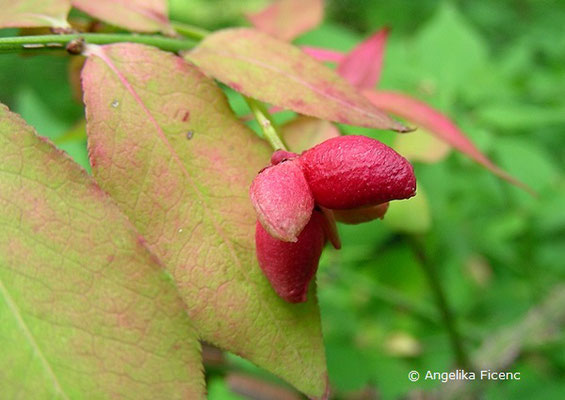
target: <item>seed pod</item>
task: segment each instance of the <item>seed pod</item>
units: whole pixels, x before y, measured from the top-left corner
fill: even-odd
[[[318,211],[314,211],[310,220],[299,235],[296,243],[283,242],[272,237],[258,221],[256,225],[256,254],[260,266],[275,292],[283,299],[292,303],[306,302],[309,284],[316,272],[325,240],[323,216]]]
[[[363,136],[342,136],[330,139],[304,152],[298,159],[302,165],[304,174],[317,204],[332,209],[347,209],[363,207],[383,203],[391,200],[408,198],[415,195],[416,183],[413,168],[409,162],[393,150],[379,141]]]
[[[336,220],[342,223],[353,225],[371,221],[377,219],[383,219],[385,214],[388,209],[389,203],[387,202],[378,205],[353,209],[333,210],[333,213]]]
[[[257,175],[250,188],[250,195],[252,203],[257,213],[259,221],[263,226],[273,237],[286,242],[296,242],[298,236],[310,219],[314,205],[314,200],[299,163],[295,160],[289,160],[266,168]]]

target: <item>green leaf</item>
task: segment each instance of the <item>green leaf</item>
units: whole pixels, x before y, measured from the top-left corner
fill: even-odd
[[[270,149],[234,116],[221,90],[192,65],[177,56],[146,46],[131,44],[117,44],[96,48],[84,67],[82,77],[86,103],[89,149],[94,176],[146,238],[151,249],[161,258],[172,275],[189,308],[189,313],[203,339],[248,359],[286,380],[310,396],[321,396],[325,389],[326,369],[318,306],[314,294],[306,304],[292,305],[277,297],[256,262],[254,239],[256,218],[248,194],[250,184],[257,172],[269,163]]]
[[[0,383],[3,398],[56,399],[87,398],[175,398],[203,398],[204,384],[197,337],[174,286],[132,225],[94,181],[69,158],[42,138],[38,138],[19,116],[0,105],[0,342],[2,349],[0,360]]]
[[[393,148],[399,153],[412,162],[435,163],[443,160],[449,154],[451,147],[446,143],[424,129],[418,129],[417,131],[409,135],[399,135],[395,137]]]
[[[478,70],[487,60],[487,49],[481,37],[454,6],[449,2],[443,2],[434,16],[420,32],[415,41],[414,56],[415,64],[414,68],[420,71],[420,79],[427,79],[436,85],[442,92],[447,93],[456,89],[461,85],[468,84],[470,76]]]
[[[431,228],[431,217],[427,197],[421,185],[417,189],[417,195],[407,200],[391,201],[383,222],[395,231],[411,233],[426,233]]]
[[[167,1],[163,0],[98,0],[94,1],[90,0],[71,0],[73,6],[92,16],[108,23],[114,25],[130,30],[144,32],[148,32],[161,31],[165,33],[172,33],[174,32],[169,23]]]
[[[406,131],[406,127],[389,117],[374,106],[334,71],[316,61],[296,47],[253,29],[241,28],[221,30],[208,36],[193,50],[184,56],[208,74],[221,81],[235,90],[251,97],[303,114],[346,124],[401,131]]]
[[[69,27],[67,20],[67,15],[71,7],[70,0],[0,0],[0,7],[2,11],[0,14],[0,28],[31,27]]]

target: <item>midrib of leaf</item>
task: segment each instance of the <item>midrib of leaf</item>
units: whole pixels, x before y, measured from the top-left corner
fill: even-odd
[[[367,111],[353,104],[331,94],[323,91],[312,85],[308,82],[292,74],[289,74],[282,70],[276,67],[258,60],[244,56],[225,51],[205,49],[200,48],[195,52],[201,52],[215,54],[226,57],[244,61],[249,63],[272,71],[284,77],[286,77],[306,87],[322,97],[326,97],[347,108],[350,108],[364,115],[378,120],[382,122],[388,119],[384,117]],[[398,127],[402,130],[406,129],[391,119],[390,122],[392,126]],[[191,58],[189,54],[187,58]]]
[[[51,380],[55,389],[64,399],[69,400],[69,398],[62,388],[51,366],[44,355],[24,320],[18,307],[9,294],[1,279],[0,280],[0,293],[5,300],[9,308],[16,320],[25,337],[38,357]]]
[[[231,257],[242,273],[246,281],[250,286],[254,284],[245,271],[231,244],[221,229],[217,224],[210,212],[207,199],[202,197],[201,193],[189,173],[184,164],[166,137],[162,129],[145,104],[127,79],[118,69],[106,54],[103,47],[96,46],[90,50],[90,54],[97,56],[114,72],[122,84],[146,114],[151,123],[157,131],[158,135],[169,151],[175,161],[180,167],[197,196],[203,206],[206,217],[212,224],[214,229],[229,250]],[[269,315],[277,327],[277,335],[281,331],[280,322],[273,314],[269,307],[266,307]],[[290,346],[293,350],[296,359],[302,365],[304,365],[302,358],[299,356],[298,351],[294,346]],[[259,302],[262,308],[262,302]]]

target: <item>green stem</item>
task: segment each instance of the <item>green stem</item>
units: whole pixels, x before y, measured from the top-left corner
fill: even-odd
[[[451,309],[448,304],[446,295],[440,283],[440,280],[436,270],[435,265],[431,262],[426,253],[425,246],[422,238],[414,235],[409,237],[409,241],[415,255],[419,261],[423,269],[435,299],[445,326],[447,330],[453,350],[455,354],[457,365],[468,371],[472,371],[469,357],[463,344],[463,339],[456,325],[456,322]]]
[[[276,125],[272,117],[264,106],[264,105],[254,99],[244,96],[244,98],[250,109],[254,115],[266,138],[274,150],[287,150],[287,148],[281,137],[277,131]]]
[[[171,21],[171,25],[177,32],[186,37],[197,40],[203,40],[206,36],[210,34],[210,31],[194,26],[179,22],[175,21]]]
[[[163,50],[175,52],[189,49],[195,46],[197,42],[190,39],[177,39],[157,35],[125,34],[119,33],[114,34],[96,33],[79,33],[75,34],[47,35],[26,36],[10,37],[0,38],[0,53],[16,53],[29,51],[46,50],[64,50],[69,43],[74,40],[82,39],[88,44],[107,44],[123,42],[131,42],[144,44],[154,46]]]

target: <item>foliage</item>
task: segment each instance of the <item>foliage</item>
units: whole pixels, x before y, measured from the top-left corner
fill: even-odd
[[[88,41],[81,56],[27,47],[35,55],[0,54],[0,101],[14,111],[0,110],[0,344],[7,349],[0,358],[0,385],[10,398],[26,389],[32,398],[167,398],[204,396],[203,362],[210,399],[231,399],[260,393],[299,397],[281,378],[308,396],[322,397],[326,389],[326,366],[333,398],[396,398],[424,391],[437,395],[477,391],[491,398],[557,398],[565,389],[564,307],[565,201],[563,122],[565,106],[560,83],[565,77],[565,47],[560,22],[565,16],[565,6],[557,1],[327,1],[322,24],[318,8],[303,14],[298,26],[285,24],[285,15],[304,2],[288,0],[276,14],[264,11],[262,2],[195,1],[190,7],[180,1],[159,1],[132,1],[117,10],[113,1],[76,1],[68,19],[73,28],[115,38],[123,29],[153,33],[134,37],[143,44]],[[271,104],[273,128],[279,128],[291,150],[301,151],[338,133],[367,135],[387,143],[413,162],[418,180],[418,196],[408,201],[392,202],[384,219],[360,225],[339,225],[342,250],[324,249],[315,287],[306,304],[289,304],[277,297],[262,274],[254,255],[255,217],[247,191],[255,174],[269,162],[268,133],[248,117],[249,109],[240,93]],[[65,36],[67,1],[14,1],[0,19],[2,38],[49,33],[42,28],[16,30],[12,27],[52,26]],[[522,380],[450,386],[437,381],[409,382],[408,371],[452,371],[461,360],[454,339],[474,367],[522,372]],[[268,18],[271,35],[294,41],[293,45],[250,28],[232,28],[207,35],[206,29],[243,25],[245,13],[259,27]],[[468,155],[504,178],[536,192],[536,197],[492,175],[468,159]],[[429,282],[428,266],[433,265],[448,311],[440,308],[442,296]],[[205,343],[201,361],[199,338],[228,351],[214,359]],[[90,172],[89,176],[51,144],[36,137],[30,125]],[[163,43],[187,47],[181,57],[163,49]],[[325,67],[302,54],[300,46],[327,61]],[[374,128],[405,130],[405,126],[425,128],[403,135]],[[153,39],[176,32],[186,39]],[[404,126],[381,110],[406,118]]]

